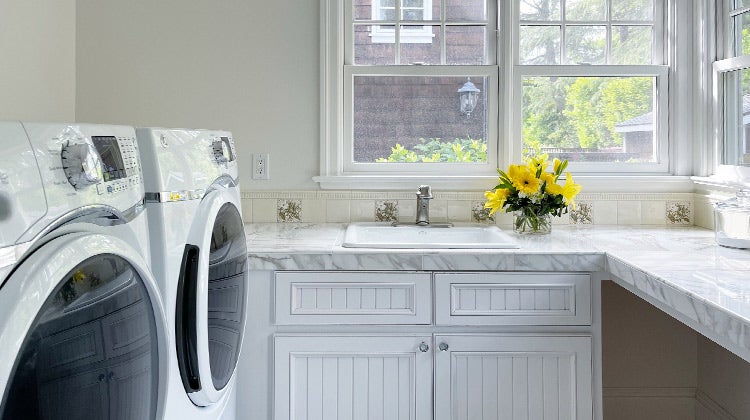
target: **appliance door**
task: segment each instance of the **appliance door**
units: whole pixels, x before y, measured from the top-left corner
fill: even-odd
[[[90,233],[72,233],[50,240],[19,264],[0,290],[0,389],[2,396],[0,419],[90,420],[109,419],[125,420],[162,419],[167,375],[167,353],[166,322],[155,282],[142,257],[125,242],[114,237]]]
[[[199,406],[209,406],[219,401],[228,391],[238,359],[245,321],[245,284],[247,276],[247,247],[238,201],[227,189],[220,187],[209,192],[202,200],[185,248],[178,286],[175,322],[178,362],[184,387],[193,403]]]

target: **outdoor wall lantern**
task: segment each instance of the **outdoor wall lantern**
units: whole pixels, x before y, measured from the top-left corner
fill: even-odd
[[[467,77],[467,82],[458,90],[460,102],[460,109],[461,113],[465,114],[467,119],[469,119],[477,104],[478,99],[480,91],[475,85],[471,82],[469,77]]]

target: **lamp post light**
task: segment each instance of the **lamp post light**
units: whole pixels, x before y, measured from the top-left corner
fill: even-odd
[[[480,90],[471,82],[469,77],[467,77],[467,82],[458,90],[460,103],[460,112],[466,115],[467,121],[471,116],[471,114],[474,110],[477,104],[479,96]]]

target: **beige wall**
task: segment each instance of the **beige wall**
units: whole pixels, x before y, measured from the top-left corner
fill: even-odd
[[[75,121],[75,9],[75,0],[35,1],[13,0],[0,0],[0,95],[0,120],[61,121]]]
[[[697,333],[611,281],[603,281],[602,286],[602,344],[604,415],[605,420],[684,420],[693,418],[695,389],[697,385],[696,361],[697,355]]]
[[[87,121],[151,126],[220,128],[232,131],[238,144],[243,190],[265,190],[318,189],[311,177],[319,174],[319,0],[286,0],[272,1],[250,0],[171,0],[155,1],[78,0],[77,5],[77,92],[76,115],[79,121]],[[270,152],[270,181],[251,181],[251,156],[253,152]]]
[[[702,336],[699,336],[698,345],[698,391],[699,411],[697,411],[696,420],[726,419],[730,418],[743,419],[750,419],[750,364],[713,342]]]

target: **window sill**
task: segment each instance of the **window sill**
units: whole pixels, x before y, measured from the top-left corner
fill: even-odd
[[[497,176],[465,176],[393,175],[348,175],[346,176],[318,176],[312,178],[325,190],[412,190],[420,185],[428,184],[436,190],[451,191],[482,191],[494,187],[497,183]],[[583,191],[587,193],[603,192],[644,193],[672,193],[693,192],[694,184],[690,176],[646,175],[574,175],[575,181],[583,186]]]

